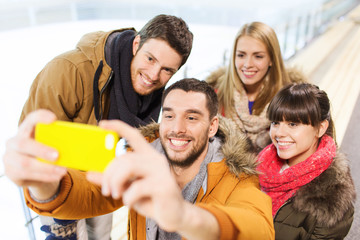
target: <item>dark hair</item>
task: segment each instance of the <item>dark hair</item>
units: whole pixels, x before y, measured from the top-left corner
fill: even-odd
[[[325,120],[329,121],[329,126],[325,133],[330,136],[335,140],[335,130],[330,110],[330,101],[325,91],[321,90],[315,85],[308,83],[294,83],[282,88],[271,101],[267,111],[267,116],[270,121],[286,121],[311,125],[314,127],[319,127],[321,122]]]
[[[175,16],[161,14],[156,16],[149,21],[138,33],[140,37],[140,41],[139,48],[140,49],[144,43],[148,40],[153,38],[157,38],[161,39],[165,41],[175,50],[182,56],[182,62],[180,68],[186,62],[190,54],[192,48],[193,36],[184,20]]]
[[[162,99],[162,106],[166,97],[171,91],[176,89],[180,89],[186,92],[191,92],[189,91],[203,93],[206,97],[206,103],[209,113],[210,121],[217,114],[218,110],[218,101],[217,96],[214,90],[207,82],[203,81],[193,78],[185,78],[174,83],[167,88],[164,92]]]

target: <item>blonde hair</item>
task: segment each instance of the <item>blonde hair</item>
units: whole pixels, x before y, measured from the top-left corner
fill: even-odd
[[[262,42],[266,47],[272,63],[272,65],[264,77],[263,86],[253,105],[253,114],[258,115],[262,112],[264,108],[281,88],[289,82],[289,78],[284,64],[278,40],[275,31],[269,26],[261,22],[252,22],[243,26],[236,36],[233,46],[230,62],[224,75],[220,77],[216,87],[218,90],[218,97],[221,108],[225,111],[225,115],[227,116],[234,112],[233,95],[235,89],[239,89],[240,85],[242,82],[237,73],[235,65],[236,50],[236,46],[239,39],[244,36],[249,36]]]

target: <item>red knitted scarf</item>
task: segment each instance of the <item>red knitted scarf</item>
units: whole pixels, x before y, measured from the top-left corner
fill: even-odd
[[[320,143],[316,152],[314,153],[306,160],[286,169],[280,174],[280,170],[284,163],[284,161],[278,157],[276,147],[272,144],[263,149],[258,156],[259,165],[257,168],[258,172],[264,173],[259,175],[259,179],[262,190],[272,198],[273,208],[272,212],[274,217],[280,207],[290,198],[294,195],[299,188],[308,183],[318,176],[328,168],[336,154],[336,145],[334,141],[330,136],[324,135],[322,138]]]

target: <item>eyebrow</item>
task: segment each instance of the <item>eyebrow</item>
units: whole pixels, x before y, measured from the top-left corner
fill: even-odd
[[[263,54],[267,54],[266,53],[265,51],[257,51],[259,52],[254,52],[251,54],[261,54],[259,53]],[[246,53],[246,51],[239,50],[235,50],[237,51],[235,52]]]
[[[192,113],[197,114],[202,116],[204,115],[203,112],[200,111],[196,109],[189,109],[184,112],[188,113]],[[173,111],[173,108],[169,107],[163,107],[163,108],[162,112],[169,111]]]

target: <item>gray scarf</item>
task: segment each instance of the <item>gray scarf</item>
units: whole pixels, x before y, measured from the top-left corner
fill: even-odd
[[[223,154],[219,150],[221,145],[221,141],[218,138],[214,137],[212,141],[209,142],[209,146],[207,154],[204,160],[201,165],[198,173],[191,182],[190,182],[182,189],[182,194],[185,200],[192,203],[195,203],[198,194],[202,186],[204,194],[206,192],[207,186],[207,165],[211,162],[220,162],[223,158]],[[175,232],[167,232],[159,228],[157,224],[153,219],[147,218],[146,221],[146,240],[165,240],[169,239],[174,240],[180,240],[181,236]],[[161,145],[160,138],[151,143],[160,153],[164,154],[164,150]]]

